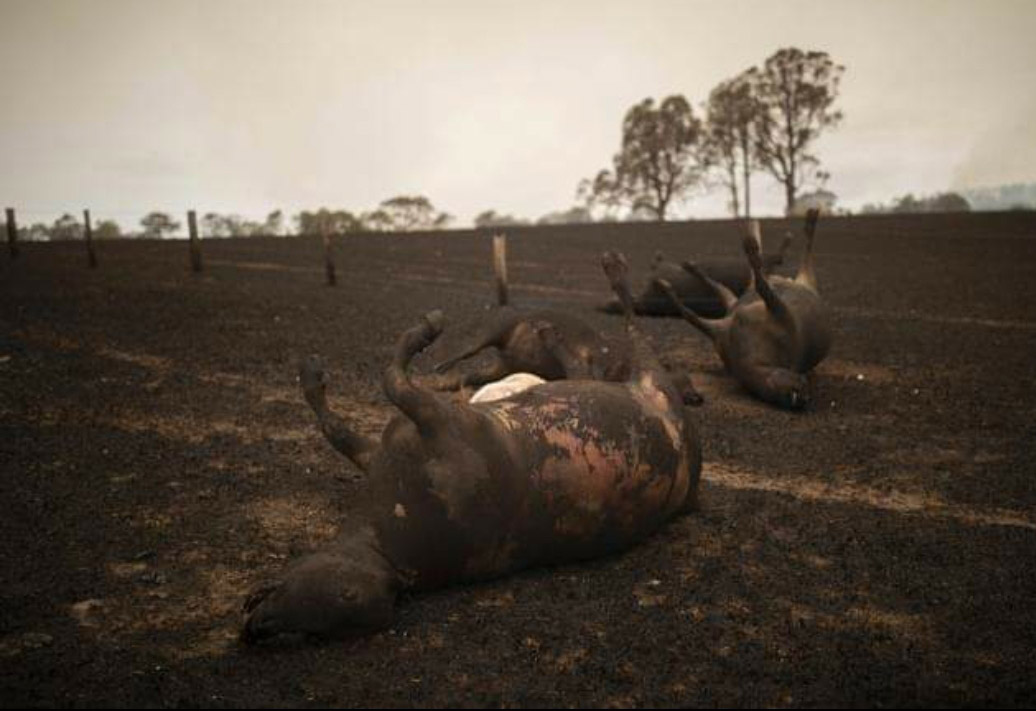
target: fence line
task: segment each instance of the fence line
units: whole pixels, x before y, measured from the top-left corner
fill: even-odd
[[[503,306],[508,304],[508,283],[506,257],[506,234],[494,234],[492,238],[492,263],[495,280],[497,300],[498,304]],[[203,271],[201,240],[198,228],[196,209],[187,210],[189,264],[192,272],[199,273]],[[323,243],[324,269],[326,285],[334,287],[337,283],[333,244],[333,235],[325,222],[320,227],[319,235]],[[99,265],[94,243],[94,234],[91,210],[83,209],[83,236],[87,254],[87,261],[89,268],[94,269]],[[15,208],[6,208],[6,221],[10,259],[13,260],[19,256],[17,218]]]

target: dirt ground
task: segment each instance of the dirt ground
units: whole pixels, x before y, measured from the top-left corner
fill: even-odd
[[[0,255],[0,693],[3,706],[460,706],[464,707],[1032,705],[1036,690],[1036,215],[1019,213],[949,217],[843,218],[821,221],[817,247],[817,272],[836,321],[836,346],[816,374],[817,401],[807,414],[788,413],[757,403],[724,374],[708,343],[680,320],[645,319],[641,322],[666,360],[689,368],[708,402],[693,411],[705,443],[704,506],[623,555],[404,598],[393,628],[360,641],[244,649],[236,642],[247,589],[330,536],[357,505],[364,478],[321,438],[295,384],[296,363],[308,353],[328,358],[335,406],[351,411],[374,435],[393,413],[376,384],[396,336],[432,307],[443,308],[449,321],[445,349],[493,300],[488,235],[354,236],[338,244],[338,287],[324,287],[320,243],[303,238],[206,241],[204,275],[189,273],[185,242],[100,243],[100,269],[87,270],[82,244],[25,244],[17,262]],[[509,263],[515,303],[572,309],[604,330],[618,331],[620,320],[593,310],[608,295],[597,257],[604,248],[622,249],[641,279],[656,248],[673,257],[738,254],[738,232],[730,221],[511,230]],[[766,220],[763,236],[774,240],[795,224]]]

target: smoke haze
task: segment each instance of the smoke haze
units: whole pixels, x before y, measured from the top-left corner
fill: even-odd
[[[465,224],[486,208],[534,219],[574,203],[577,183],[607,165],[618,146],[622,116],[643,97],[684,93],[698,110],[714,86],[786,46],[825,50],[847,69],[838,105],[846,114],[843,126],[823,137],[816,148],[842,206],[854,207],[902,193],[1036,180],[1036,2],[664,2],[316,2],[72,2],[5,0],[0,6],[5,41],[0,46],[8,99],[0,118],[0,148],[7,168],[0,172],[0,195],[27,216],[88,208],[133,225],[133,215],[152,209],[235,212],[256,217],[278,207],[290,212],[322,206],[364,210],[395,194],[423,194]],[[680,207],[680,215],[725,215],[726,196],[717,189]],[[759,173],[755,188],[755,207],[776,214],[784,205],[776,182]]]

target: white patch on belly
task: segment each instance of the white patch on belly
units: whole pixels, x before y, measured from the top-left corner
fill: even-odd
[[[513,395],[535,386],[547,382],[543,379],[530,373],[515,373],[495,382],[484,385],[469,399],[469,403],[479,403],[490,402],[507,398]]]

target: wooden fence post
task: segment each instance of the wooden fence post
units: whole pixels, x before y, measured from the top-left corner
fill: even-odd
[[[8,242],[10,258],[13,259],[17,257],[19,253],[17,242],[17,227],[14,208],[6,208],[6,218]]]
[[[200,241],[198,234],[196,215],[195,210],[188,210],[188,216],[189,238],[190,264],[193,272],[201,272],[203,268]]]
[[[326,220],[321,220],[320,229],[324,250],[326,280],[328,286],[336,286],[336,281],[335,265],[333,258],[331,237]]]
[[[497,289],[498,306],[506,306],[508,303],[508,286],[506,256],[506,235],[494,235],[492,240],[493,250],[493,263]]]
[[[92,238],[92,230],[91,217],[89,209],[84,209],[84,233],[87,251],[88,261],[89,268],[95,268],[98,266]]]

